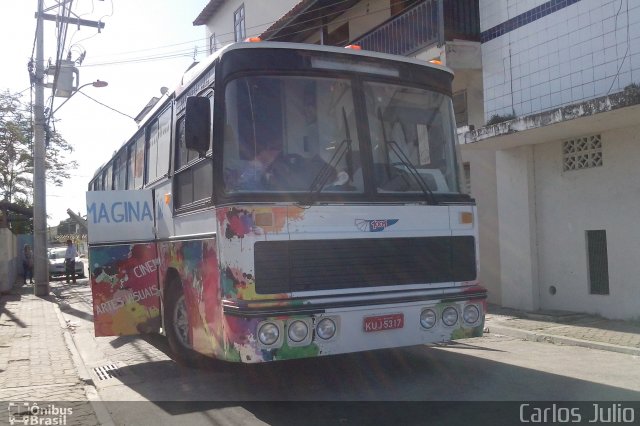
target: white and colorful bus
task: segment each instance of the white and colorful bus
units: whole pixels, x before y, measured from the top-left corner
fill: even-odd
[[[177,90],[165,94],[139,125],[139,131],[94,175],[87,193],[91,278],[96,336],[121,335],[160,331],[165,334],[177,358],[187,363],[202,355],[229,361],[255,363],[433,343],[482,335],[486,305],[486,291],[477,281],[478,246],[474,200],[461,191],[451,90],[453,74],[445,68],[408,58],[344,48],[272,42],[230,44],[187,72]]]

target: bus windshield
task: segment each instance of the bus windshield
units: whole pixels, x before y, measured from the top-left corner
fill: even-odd
[[[225,192],[230,194],[268,192],[320,192],[324,194],[357,195],[362,198],[366,188],[374,188],[377,194],[421,194],[426,191],[436,194],[458,192],[455,155],[454,125],[451,119],[451,99],[445,95],[424,89],[379,82],[365,82],[360,86],[365,90],[356,90],[352,79],[299,76],[244,76],[231,81],[225,88],[225,119],[223,156]],[[357,123],[357,117],[367,116],[367,123]],[[356,113],[360,104],[363,110],[361,114]]]

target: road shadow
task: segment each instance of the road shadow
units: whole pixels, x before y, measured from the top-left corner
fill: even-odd
[[[246,399],[246,395],[254,395],[256,401],[368,401],[493,400],[524,399],[543,400],[550,395],[563,395],[568,400],[638,400],[640,393],[610,386],[502,363],[470,355],[419,346],[400,349],[382,350],[309,359],[256,364],[237,364],[211,360],[208,369],[196,370],[182,366],[170,360],[136,364],[122,368],[122,383],[127,384],[126,376],[158,379],[146,382],[130,381],[133,389],[153,401],[174,401],[178,399],[217,401]],[[177,394],[159,385],[158,381],[186,378],[189,384]],[[424,384],[440,384],[434,388]]]
[[[428,424],[436,424],[444,418],[476,423],[483,416],[497,424],[517,424],[519,405],[508,401],[581,401],[639,401],[640,392],[488,360],[481,357],[420,346],[410,348],[383,350],[310,359],[246,365],[211,361],[207,368],[196,370],[184,367],[170,360],[142,363],[121,368],[118,380],[161,409],[168,422],[193,413],[219,423],[225,415],[249,415],[270,425],[395,424],[424,424],[427,418],[434,419]],[[134,411],[144,409],[135,405],[127,408],[127,417]],[[477,345],[473,354],[483,349]],[[434,412],[446,417],[433,417]],[[464,407],[473,406],[471,412]],[[499,401],[490,404],[485,401]]]
[[[6,307],[7,303],[20,302],[23,294],[27,294],[27,290],[23,290],[30,288],[21,285],[20,286],[14,287],[10,293],[0,294],[0,324],[4,322],[3,316],[7,317],[9,321],[14,323],[18,326],[22,328],[27,328],[27,325],[25,323]],[[33,291],[32,287],[30,291]]]

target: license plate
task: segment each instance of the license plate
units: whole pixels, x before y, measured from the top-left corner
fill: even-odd
[[[404,324],[404,315],[400,313],[401,314],[392,314],[379,316],[365,317],[363,322],[364,332],[372,332],[388,330],[397,329],[403,328]]]

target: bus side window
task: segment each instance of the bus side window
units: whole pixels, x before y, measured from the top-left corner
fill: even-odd
[[[197,152],[187,147],[186,138],[185,115],[177,120],[175,142],[176,152],[175,150],[174,199],[174,207],[179,210],[185,210],[192,206],[196,206],[200,207],[204,204],[209,204],[213,193],[213,175],[212,177],[213,164],[210,157],[200,158]]]

